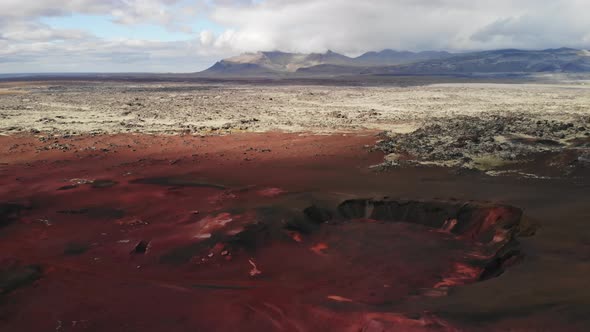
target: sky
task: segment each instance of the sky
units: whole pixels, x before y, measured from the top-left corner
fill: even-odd
[[[216,60],[246,52],[281,50],[291,52],[323,52],[330,50],[353,56],[369,51],[388,49],[419,51],[424,50],[471,51],[504,48],[539,49],[566,47],[590,49],[590,0],[280,0],[0,0],[0,73],[83,72],[196,72],[211,66]]]

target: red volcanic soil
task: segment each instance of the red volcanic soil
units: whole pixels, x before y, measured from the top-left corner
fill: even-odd
[[[519,230],[521,210],[503,205],[432,200],[428,202],[384,199],[357,199],[393,185],[407,185],[402,181],[395,183],[369,168],[383,157],[365,148],[375,143],[375,134],[324,136],[274,133],[209,137],[126,135],[55,138],[24,136],[0,137],[2,174],[0,182],[0,330],[4,331],[398,331],[455,330],[457,326],[434,313],[414,308],[424,299],[444,297],[456,287],[495,277],[522,258],[514,237]]]

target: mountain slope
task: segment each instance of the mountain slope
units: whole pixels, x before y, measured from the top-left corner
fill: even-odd
[[[355,59],[355,64],[362,66],[387,66],[403,64],[429,60],[447,58],[453,55],[447,52],[441,51],[410,52],[408,51],[397,51],[388,49],[378,52],[368,52],[356,58]]]
[[[528,73],[551,72],[590,72],[590,54],[586,51],[566,48],[534,51],[510,49],[479,52],[452,56],[452,57],[384,68],[377,68],[368,72],[376,74],[393,73],[420,74],[485,73]]]
[[[255,74],[276,75],[294,72],[301,68],[311,67],[319,65],[328,64],[347,66],[354,66],[354,59],[348,57],[331,51],[322,54],[318,53],[307,54],[293,53],[289,53],[276,51],[274,52],[266,52],[248,53],[219,61],[202,73],[214,75],[232,75],[239,74],[250,75]]]

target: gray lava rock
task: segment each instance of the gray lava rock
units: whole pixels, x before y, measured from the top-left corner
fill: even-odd
[[[532,153],[551,151],[561,151],[567,146],[558,141],[565,138],[577,136],[579,128],[570,122],[562,122],[554,120],[534,120],[529,117],[517,115],[513,116],[501,116],[494,115],[481,117],[463,116],[451,119],[445,118],[433,118],[416,131],[408,134],[395,134],[380,142],[376,147],[388,155],[387,163],[390,156],[401,155],[410,155],[415,157],[417,161],[432,162],[447,162],[451,161],[466,167],[474,157],[491,156],[504,160],[517,160]]]

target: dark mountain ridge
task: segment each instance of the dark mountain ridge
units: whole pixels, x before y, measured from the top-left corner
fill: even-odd
[[[531,50],[505,49],[466,53],[454,53],[432,51],[416,52],[385,50],[378,52],[368,52],[355,58],[333,52],[305,54],[280,52],[265,52],[249,53],[222,60],[200,74],[208,77],[225,76],[327,76],[350,75],[430,75],[484,73],[583,73],[590,72],[590,51],[568,48]]]

